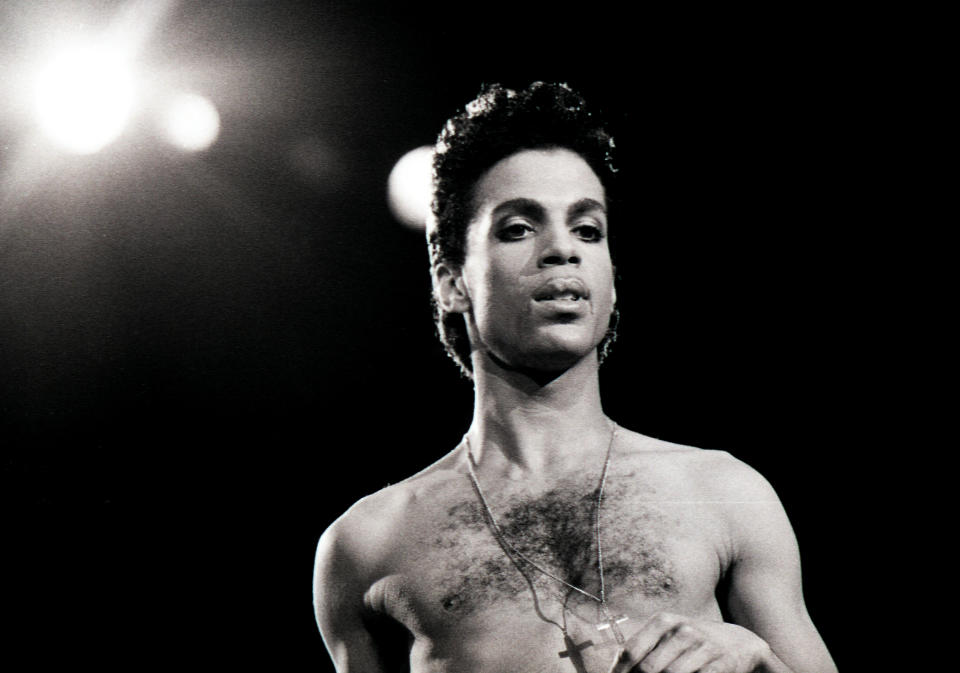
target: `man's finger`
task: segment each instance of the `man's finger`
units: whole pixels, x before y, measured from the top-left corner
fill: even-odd
[[[679,617],[670,613],[660,612],[649,619],[642,628],[630,637],[625,645],[625,659],[631,663],[625,670],[629,670],[633,666],[642,661],[651,652],[656,648],[661,639],[675,629],[680,621]]]
[[[670,663],[670,673],[704,673],[709,670],[703,667],[712,662],[719,662],[721,654],[709,645],[702,644],[688,649]]]
[[[680,624],[665,634],[651,651],[644,656],[635,659],[632,663],[637,664],[642,662],[641,670],[645,673],[660,673],[670,666],[673,672],[672,664],[680,657],[690,650],[699,647],[702,643],[702,634],[688,624]]]

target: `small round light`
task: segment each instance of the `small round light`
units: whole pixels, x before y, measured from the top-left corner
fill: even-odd
[[[388,178],[388,204],[394,216],[403,224],[415,229],[425,229],[430,207],[432,191],[432,166],[433,146],[421,146],[407,153],[396,163]]]
[[[217,138],[220,130],[220,118],[216,108],[210,100],[198,94],[184,93],[178,95],[167,107],[163,122],[166,137],[174,145],[186,151],[200,151],[209,148]]]

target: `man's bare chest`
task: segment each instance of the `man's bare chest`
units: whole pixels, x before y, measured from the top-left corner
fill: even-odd
[[[534,494],[502,489],[488,498],[488,511],[465,478],[453,497],[439,498],[404,536],[392,579],[392,605],[383,606],[404,620],[412,630],[438,639],[480,628],[488,630],[491,618],[505,622],[518,616],[553,625],[588,625],[603,617],[597,607],[602,596],[613,610],[639,620],[663,608],[698,610],[711,601],[720,570],[715,519],[707,507],[691,498],[671,496],[637,480],[629,470],[611,476],[598,509],[597,485],[588,478],[570,480]]]

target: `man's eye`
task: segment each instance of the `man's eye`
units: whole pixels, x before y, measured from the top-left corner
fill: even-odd
[[[533,232],[533,228],[528,223],[521,222],[508,223],[499,230],[498,235],[500,239],[505,241],[518,240],[525,238],[529,233]]]
[[[598,226],[591,224],[582,224],[575,227],[574,231],[578,237],[587,242],[600,242],[604,237],[602,229]]]

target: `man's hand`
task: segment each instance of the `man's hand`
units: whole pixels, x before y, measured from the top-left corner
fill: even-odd
[[[611,669],[611,673],[632,673],[636,671],[643,673],[753,673],[758,672],[789,673],[789,669],[775,656],[767,643],[749,630],[733,624],[696,619],[660,611],[626,642],[620,661]]]

